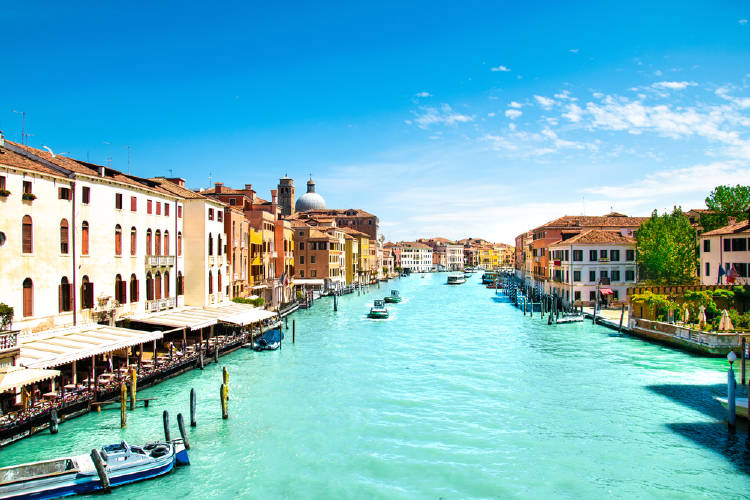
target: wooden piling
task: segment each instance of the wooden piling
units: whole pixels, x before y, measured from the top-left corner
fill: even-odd
[[[220,395],[222,415],[222,419],[228,419],[228,400],[227,402],[228,393],[227,388],[223,383],[220,388]]]
[[[136,402],[137,380],[137,373],[135,368],[131,368],[130,372],[131,378],[131,393],[130,406],[130,410],[134,410]]]
[[[219,347],[218,343],[215,343],[214,352],[214,362],[217,363],[218,363],[219,359]]]
[[[53,434],[57,434],[59,430],[58,425],[59,422],[58,417],[57,411],[56,409],[52,409],[50,413],[50,433]]]
[[[109,493],[111,488],[109,478],[106,470],[106,466],[104,461],[98,449],[92,449],[91,454],[91,458],[97,472],[101,485],[103,491]]]
[[[196,422],[196,396],[195,389],[191,387],[190,396],[190,423],[191,427],[196,427],[197,423]]]
[[[177,418],[178,428],[185,447],[188,451],[190,448],[189,440],[185,429],[183,417],[181,413],[178,413]]]
[[[745,354],[746,350],[746,338],[743,336],[740,341],[740,349],[741,381],[741,385],[745,385],[746,363],[746,358]]]
[[[126,384],[122,383],[121,386],[121,424],[121,428],[126,427],[127,415],[126,410],[127,392],[127,388]]]
[[[163,422],[165,441],[167,442],[171,442],[171,436],[169,420],[169,415],[167,410],[164,410],[163,415]]]
[[[203,347],[202,344],[199,348],[199,364],[200,370],[203,370],[204,368],[204,364],[203,349],[202,351]]]
[[[621,333],[623,323],[625,307],[624,303],[621,307],[621,315],[619,323],[618,332],[619,333]]]
[[[225,367],[223,367],[223,382],[225,386],[226,384],[227,390],[229,386],[229,380],[228,369]]]

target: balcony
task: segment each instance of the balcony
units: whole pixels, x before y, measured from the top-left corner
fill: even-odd
[[[174,266],[175,262],[175,256],[163,256],[147,255],[145,258],[145,262],[147,267],[170,267]]]
[[[164,299],[160,299],[150,300],[146,301],[145,307],[147,312],[157,312],[169,309],[172,309],[176,307],[176,298],[166,298]]]
[[[18,348],[18,340],[17,342],[18,331],[9,331],[0,333],[0,351]]]

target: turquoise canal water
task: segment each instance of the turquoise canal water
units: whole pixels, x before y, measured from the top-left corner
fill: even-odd
[[[166,477],[113,490],[112,498],[465,498],[740,497],[750,491],[750,455],[746,428],[730,433],[723,421],[723,409],[710,398],[724,391],[726,361],[698,357],[637,339],[614,336],[612,331],[589,323],[552,326],[493,299],[493,292],[478,284],[478,274],[462,286],[444,286],[445,273],[399,279],[361,296],[341,296],[338,313],[333,313],[331,298],[320,299],[311,310],[295,313],[298,341],[292,346],[290,330],[282,351],[259,353],[241,349],[220,361],[138,394],[159,399],[149,408],[129,412],[127,429],[119,429],[119,409],[93,413],[61,425],[59,435],[43,433],[0,451],[0,465],[80,453],[121,438],[139,444],[162,436],[162,410],[171,411],[173,435],[177,435],[176,412],[187,414],[191,386],[198,392],[198,427],[190,430],[192,464]],[[364,318],[372,299],[386,295],[391,287],[401,289],[405,302],[390,306],[391,318],[383,322]],[[223,422],[218,399],[222,365],[230,371],[230,419]]]

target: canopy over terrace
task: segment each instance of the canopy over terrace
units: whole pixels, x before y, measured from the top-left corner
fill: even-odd
[[[230,303],[225,305],[202,308],[196,307],[175,311],[156,314],[136,320],[137,322],[155,325],[163,325],[178,328],[188,328],[192,330],[197,330],[214,325],[220,322],[243,326],[259,322],[276,316],[277,313],[253,307],[246,304]]]
[[[151,332],[101,325],[90,325],[85,327],[69,330],[53,332],[22,341],[20,348],[20,364],[29,368],[48,368],[111,352],[163,338],[162,332],[156,331]]]
[[[49,370],[34,368],[24,368],[20,366],[9,366],[11,365],[0,368],[0,392],[17,389],[29,385],[58,377],[61,371],[55,370]]]

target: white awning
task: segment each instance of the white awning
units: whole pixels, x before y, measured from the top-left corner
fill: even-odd
[[[296,285],[307,286],[305,285],[314,286],[323,286],[324,284],[324,280],[322,279],[305,279],[295,278],[293,281],[293,285],[298,286]]]
[[[60,371],[56,370],[49,370],[33,368],[26,368],[19,366],[5,366],[0,369],[0,392],[11,390],[46,380],[54,378],[60,375]]]
[[[206,314],[202,308],[196,307],[192,307],[177,311],[169,311],[150,315],[144,318],[137,318],[133,321],[154,325],[160,325],[177,328],[187,328],[194,331],[203,328],[215,325],[218,321],[214,315]]]
[[[27,339],[20,339],[20,364],[30,368],[46,368],[60,365],[156,340],[163,338],[162,332],[156,331],[151,332],[99,325],[89,325],[80,328],[54,331]]]
[[[254,290],[268,288],[268,285],[264,284],[259,284],[261,285],[255,285],[251,287],[250,288]]]
[[[217,319],[222,322],[243,326],[253,324],[271,318],[276,317],[278,313],[254,307],[248,304],[233,303],[212,307],[208,307],[204,310],[216,315]]]

